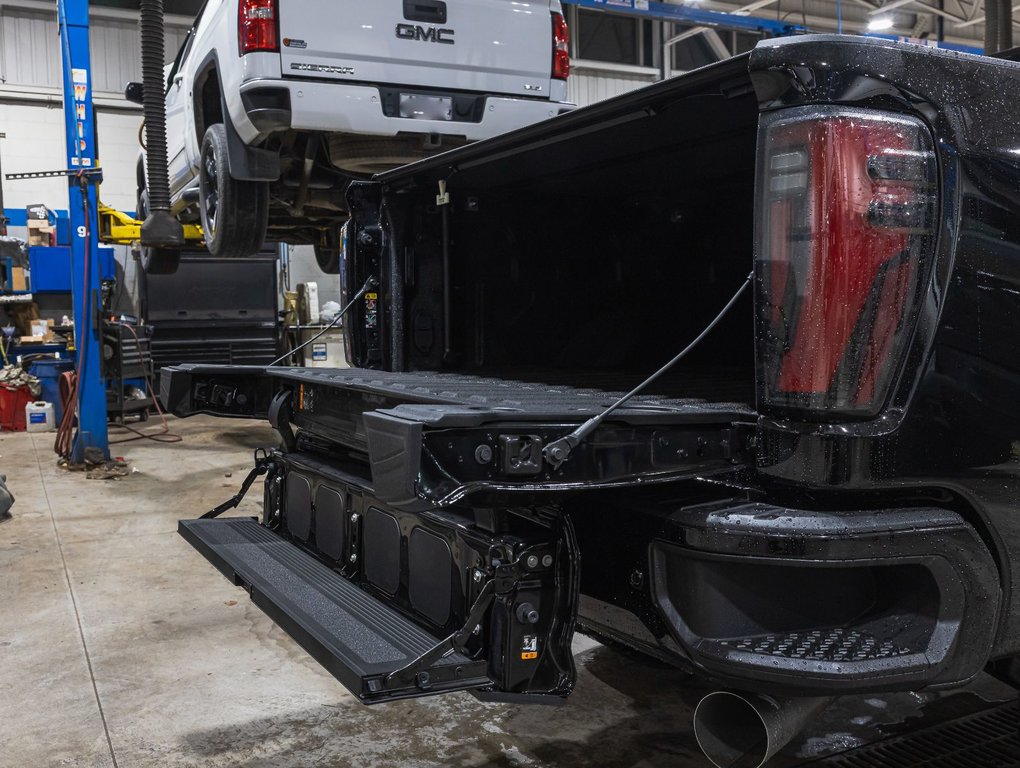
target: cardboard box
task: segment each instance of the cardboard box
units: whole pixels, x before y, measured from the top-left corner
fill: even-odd
[[[39,310],[38,305],[34,302],[29,303],[19,302],[19,303],[11,305],[6,308],[8,315],[13,321],[17,334],[21,336],[27,336],[31,335],[31,321],[39,319]]]
[[[36,336],[45,337],[50,331],[49,321],[40,319],[36,320],[32,320],[30,324],[31,332],[31,336],[35,337]]]
[[[25,269],[22,267],[11,267],[10,284],[10,289],[13,291],[28,291]]]
[[[48,246],[53,245],[55,229],[47,220],[36,220],[30,219],[27,221],[28,231],[28,246]]]

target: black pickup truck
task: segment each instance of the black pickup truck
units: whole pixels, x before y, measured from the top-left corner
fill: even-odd
[[[366,704],[464,689],[491,701],[562,701],[574,684],[571,637],[578,631],[688,668],[727,691],[698,707],[698,737],[718,765],[759,765],[833,695],[962,686],[985,669],[1015,681],[1020,639],[1020,94],[1020,63],[860,38],[811,36],[770,41],[743,55],[516,132],[395,170],[352,187],[343,267],[350,370],[184,366],[163,371],[163,400],[176,413],[269,418],[282,444],[257,460],[266,477],[263,517],[182,521],[180,532]],[[688,345],[682,359],[621,404],[618,399]]]

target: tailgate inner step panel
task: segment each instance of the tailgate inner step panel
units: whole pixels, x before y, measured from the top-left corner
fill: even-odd
[[[366,369],[270,369],[266,371],[276,377],[309,385],[360,391],[387,399],[389,403],[377,405],[382,408],[406,404],[462,406],[484,414],[497,415],[507,420],[536,418],[581,420],[597,414],[612,404],[625,393],[592,388],[577,388],[560,384],[547,384],[459,374],[428,372],[389,372]],[[732,402],[716,402],[693,398],[675,398],[644,394],[635,397],[615,415],[614,419],[630,423],[681,423],[692,417],[702,421],[736,421],[753,419],[757,415],[748,405]]]
[[[544,459],[543,448],[613,404],[622,393],[453,374],[385,372],[359,369],[283,369],[269,374],[291,388],[292,421],[303,430],[368,454],[374,489],[379,500],[403,509],[453,505],[472,493],[503,497],[510,493],[561,492],[583,487],[618,487],[728,472],[751,461],[747,431],[754,414],[744,405],[646,395],[634,398],[604,422],[593,437],[577,446],[571,461],[556,466]],[[625,452],[628,462],[617,460]]]
[[[386,676],[415,660],[441,641],[277,534],[248,518],[180,520],[179,533],[234,583],[248,588],[251,599],[347,688],[366,703],[482,687],[492,684],[486,673],[486,663],[452,653],[439,660],[430,671],[428,687],[386,681]]]

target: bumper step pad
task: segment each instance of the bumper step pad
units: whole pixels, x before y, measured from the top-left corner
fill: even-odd
[[[415,680],[406,681],[389,676],[435,647],[441,641],[291,543],[247,517],[203,520],[181,520],[178,532],[234,583],[247,589],[253,601],[360,700],[370,703],[490,686],[485,660],[473,660],[454,652],[436,661],[426,674],[419,674]]]
[[[707,641],[721,648],[757,654],[764,654],[792,659],[802,659],[833,662],[872,661],[910,654],[911,650],[898,646],[893,640],[881,639],[869,632],[836,627],[832,629],[780,634],[759,635],[735,640]]]

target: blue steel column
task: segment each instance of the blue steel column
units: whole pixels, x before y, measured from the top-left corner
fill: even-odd
[[[99,448],[109,458],[105,383],[101,368],[100,270],[99,266],[96,176],[70,176],[69,181],[69,216],[70,220],[72,284],[76,343],[76,368],[79,377],[78,430],[73,444],[72,461],[79,464],[87,447]],[[90,60],[88,6],[87,0],[59,0],[58,7],[63,74],[63,87],[68,167],[72,170],[91,170],[97,167]]]

